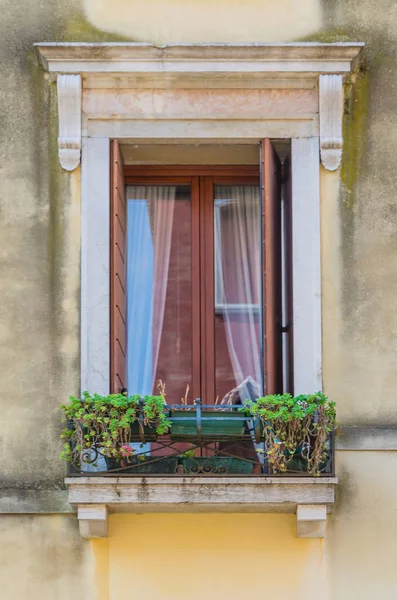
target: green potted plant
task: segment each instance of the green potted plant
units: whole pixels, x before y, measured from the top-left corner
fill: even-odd
[[[83,398],[70,397],[70,403],[61,406],[65,414],[64,422],[68,422],[68,427],[63,430],[61,436],[65,441],[61,457],[83,470],[84,463],[94,463],[99,456],[104,456],[109,469],[125,468],[130,464],[136,473],[142,471],[149,472],[149,465],[143,465],[146,461],[145,457],[134,456],[135,451],[130,443],[137,442],[144,443],[168,432],[170,425],[167,409],[161,396],[149,396],[141,397],[137,395],[129,396],[125,394],[112,394],[105,396],[84,392]],[[160,469],[159,461],[154,461],[157,471]]]
[[[269,395],[247,403],[242,410],[254,417],[260,418],[265,444],[265,454],[268,467],[275,473],[284,473],[291,470],[304,471],[313,476],[318,476],[328,459],[330,434],[336,429],[335,412],[335,403],[330,401],[323,393],[319,392],[315,394],[293,396],[289,394],[277,395]]]

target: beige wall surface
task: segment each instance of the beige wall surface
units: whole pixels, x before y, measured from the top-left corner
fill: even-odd
[[[3,116],[0,140],[0,356],[1,372],[0,397],[0,510],[4,513],[67,513],[63,485],[64,467],[59,460],[60,403],[79,389],[80,171],[68,175],[59,168],[56,143],[57,125],[55,87],[39,67],[31,45],[37,41],[93,41],[126,39],[162,43],[182,41],[272,42],[302,39],[326,41],[364,40],[367,44],[367,66],[346,89],[343,165],[340,174],[321,173],[324,389],[336,401],[341,424],[397,425],[397,312],[395,308],[397,293],[397,214],[394,201],[397,195],[397,94],[397,7],[393,0],[248,0],[244,1],[208,0],[130,0],[0,0],[0,112]],[[121,581],[131,588],[138,576],[141,597],[234,598],[244,595],[286,597],[332,600],[394,599],[397,582],[393,558],[396,554],[395,479],[397,452],[338,452],[337,473],[342,479],[325,541],[295,539],[292,516],[112,516],[109,543],[81,541],[74,516],[0,515],[0,579],[5,598],[108,600],[125,594]],[[182,595],[182,583],[190,581],[189,594]],[[222,572],[214,561],[222,557]],[[199,577],[208,569],[211,578]]]
[[[76,521],[73,517],[43,516],[23,516],[1,515],[0,520],[0,537],[1,541],[0,552],[0,598],[6,600],[88,600],[107,600],[99,595],[98,588],[99,577],[96,571],[96,558],[101,552],[100,542],[95,550],[90,543],[82,544]]]
[[[176,0],[170,1],[154,0],[84,0],[84,6],[88,19],[97,27],[116,32],[139,41],[161,44],[176,42],[237,42],[286,41],[315,32],[321,25],[321,2],[317,0],[283,0],[282,5],[276,0],[204,0]]]
[[[396,561],[397,551],[397,520],[396,515],[397,479],[394,475],[397,468],[397,452],[344,452],[338,454],[338,473],[340,480],[334,511],[329,521],[324,547],[327,566],[325,587],[328,591],[327,600],[372,600],[380,597],[385,600],[392,600],[396,599],[397,579]]]

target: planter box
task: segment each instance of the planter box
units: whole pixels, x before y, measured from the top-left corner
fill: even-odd
[[[228,438],[242,437],[245,432],[245,426],[247,419],[244,414],[238,411],[219,410],[221,411],[209,410],[211,411],[193,409],[191,410],[171,410],[171,423],[170,436],[172,439],[187,438],[194,438],[196,439],[200,437],[209,439]]]
[[[296,452],[288,464],[287,471],[292,474],[295,473],[307,473],[308,468],[307,461],[299,452]],[[331,467],[330,463],[331,459],[331,454],[328,448],[327,456],[320,466],[320,472],[324,473],[328,473],[331,471]]]
[[[121,466],[121,461],[110,458],[106,458],[106,462],[108,471],[114,471],[117,476],[118,473],[139,474],[171,474],[177,472],[178,461],[178,457],[161,457],[153,456],[149,457],[145,456],[144,460],[140,460],[136,457],[124,460],[126,467]],[[118,469],[121,471],[116,471]]]
[[[154,441],[158,437],[156,432],[156,428],[149,426],[141,426],[136,420],[131,426],[131,441],[145,443],[149,441]]]

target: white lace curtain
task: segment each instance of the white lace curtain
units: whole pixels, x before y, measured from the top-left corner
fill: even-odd
[[[127,186],[128,211],[127,216],[128,241],[127,264],[127,349],[127,379],[129,392],[143,395],[152,393],[154,389],[164,316],[170,256],[176,190],[176,186]]]
[[[261,304],[261,237],[260,192],[257,186],[224,186],[216,189],[215,208],[215,248],[216,300],[223,317],[226,333],[227,345],[236,384],[236,390],[242,401],[258,397],[262,392],[261,328],[260,324]],[[227,218],[227,235],[224,232]]]

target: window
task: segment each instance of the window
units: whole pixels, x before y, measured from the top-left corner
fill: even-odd
[[[167,395],[171,402],[178,402],[187,392],[188,402],[200,396],[205,403],[238,402],[267,393],[280,392],[288,388],[289,382],[285,374],[291,340],[282,327],[289,310],[289,230],[287,225],[286,194],[282,192],[280,160],[268,139],[261,144],[262,167],[179,167],[174,168],[134,167],[123,168],[118,142],[112,142],[111,268],[111,385],[114,392],[127,387],[130,393],[148,394],[156,392],[158,380],[165,382]]]
[[[214,192],[214,241],[215,275],[215,314],[232,313],[243,313],[249,311],[259,314],[261,309],[260,262],[260,190],[258,186],[216,186]]]

